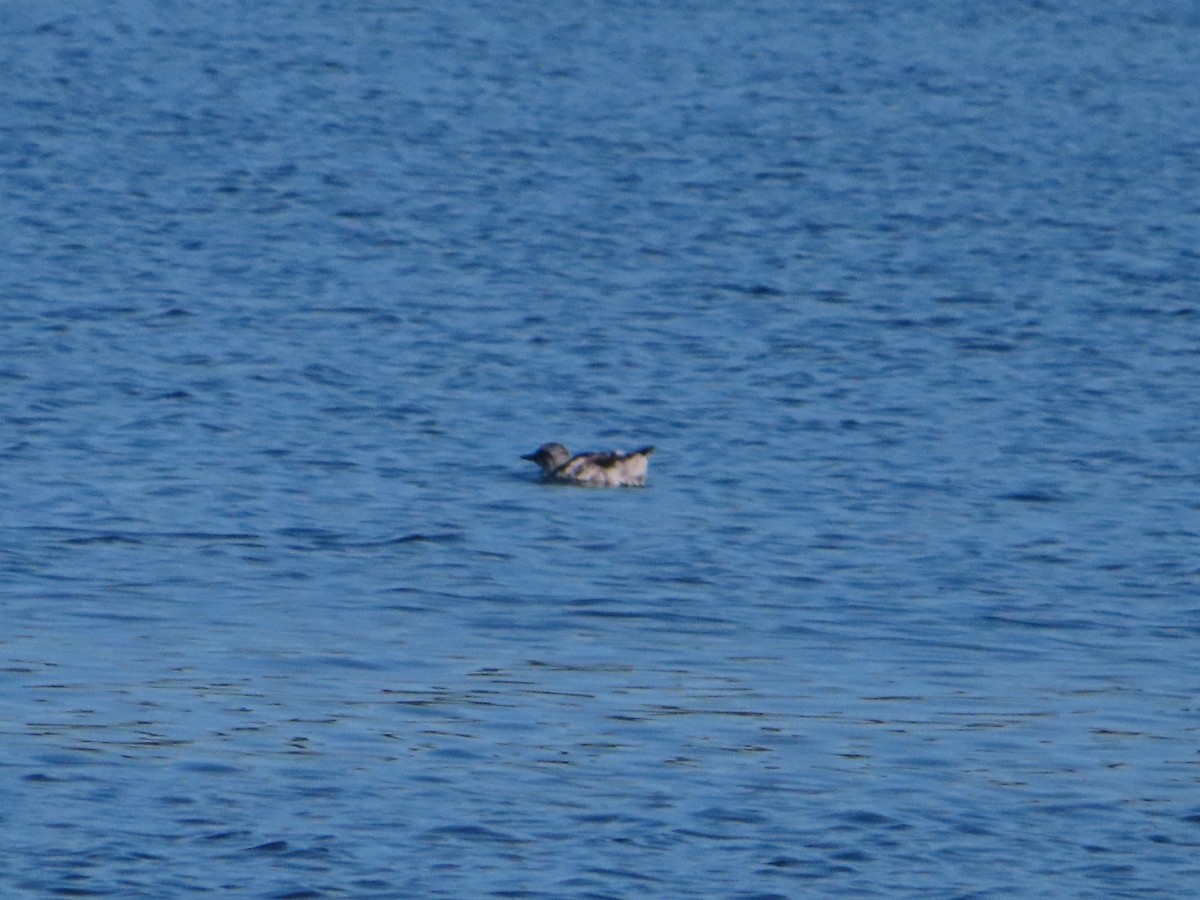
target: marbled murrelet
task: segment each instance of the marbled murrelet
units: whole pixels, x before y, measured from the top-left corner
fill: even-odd
[[[536,452],[520,457],[534,462],[541,467],[543,481],[555,483],[605,487],[624,486],[645,486],[649,455],[655,448],[651,446],[644,447],[631,453],[616,451],[583,453],[572,456],[564,445],[556,443],[543,444]]]

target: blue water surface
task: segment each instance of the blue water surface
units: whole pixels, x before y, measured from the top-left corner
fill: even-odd
[[[518,897],[1182,897],[1200,885],[1200,7],[1181,0],[968,4],[925,2],[456,3],[90,0],[1,5],[0,32],[0,658],[0,888],[5,896]],[[545,488],[519,456],[552,439],[581,450],[657,445],[645,490]]]

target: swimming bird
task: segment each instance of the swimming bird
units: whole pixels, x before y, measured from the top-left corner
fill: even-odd
[[[520,457],[534,462],[541,467],[543,482],[605,487],[624,486],[645,486],[649,454],[654,451],[654,446],[647,446],[630,453],[616,451],[583,453],[572,456],[565,446],[557,443],[543,444],[537,451]]]

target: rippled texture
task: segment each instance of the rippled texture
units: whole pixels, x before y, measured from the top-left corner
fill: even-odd
[[[1196,301],[1200,238],[1200,15],[1193,4],[1165,2],[998,4],[973,12],[953,3],[472,4],[152,2],[3,4],[0,89],[5,265],[0,272],[0,760],[5,774],[0,881],[6,894],[164,897],[204,892],[279,897],[1143,896],[1200,881],[1200,590],[1200,313]],[[551,439],[581,450],[657,444],[646,490],[547,489],[518,456]]]

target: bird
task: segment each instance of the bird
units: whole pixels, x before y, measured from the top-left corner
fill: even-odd
[[[571,455],[565,446],[558,443],[546,443],[532,453],[523,455],[522,459],[530,460],[541,467],[543,481],[549,483],[604,487],[629,486],[645,486],[648,463],[647,457],[655,450],[654,446],[647,446],[630,453],[620,451],[592,452]]]

